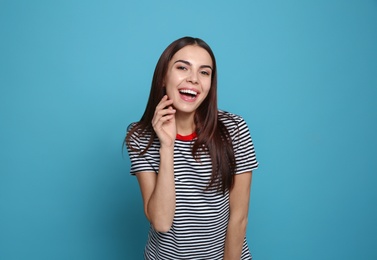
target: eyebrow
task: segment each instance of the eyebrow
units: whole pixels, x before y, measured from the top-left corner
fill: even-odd
[[[181,62],[187,65],[192,66],[192,65],[189,61],[183,60],[178,60],[174,62],[174,64],[180,62]],[[208,68],[212,70],[214,69],[209,65],[201,65],[200,68]]]

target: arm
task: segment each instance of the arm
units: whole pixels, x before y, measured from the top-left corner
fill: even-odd
[[[247,173],[238,174],[234,176],[234,185],[230,192],[230,216],[226,235],[224,256],[224,260],[238,260],[241,258],[242,248],[246,232],[250,194],[251,183],[252,177],[252,172],[245,172]]]
[[[172,224],[175,212],[175,193],[174,170],[174,143],[176,136],[175,115],[174,117],[175,111],[171,106],[173,100],[169,100],[165,95],[156,108],[152,124],[155,131],[160,141],[160,162],[158,174],[151,172],[140,172],[136,174],[141,190],[144,206],[145,215],[157,232],[168,232]]]

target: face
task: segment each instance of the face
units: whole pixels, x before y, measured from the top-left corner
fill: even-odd
[[[194,45],[189,45],[184,47],[177,52],[175,54],[169,63],[166,77],[164,83],[168,97],[173,100],[173,105],[177,112],[178,113],[194,113],[196,110],[207,96],[211,86],[211,78],[213,65],[211,57],[207,51],[201,47]]]

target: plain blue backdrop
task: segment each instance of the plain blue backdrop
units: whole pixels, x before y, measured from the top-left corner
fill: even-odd
[[[243,116],[250,127],[260,165],[254,174],[247,236],[255,260],[377,259],[377,24],[377,0],[263,1],[146,1],[0,0],[0,260],[31,260],[70,259],[74,260],[141,259],[148,225],[143,214],[141,197],[136,179],[129,175],[129,162],[126,151],[122,156],[122,143],[128,124],[139,119],[145,107],[154,67],[160,54],[171,41],[186,35],[202,38],[210,44],[216,54],[219,70],[219,107]]]

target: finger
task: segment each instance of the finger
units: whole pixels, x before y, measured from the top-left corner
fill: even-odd
[[[156,108],[154,112],[154,117],[158,117],[166,115],[166,114],[175,113],[176,110],[174,109],[172,105],[172,101],[169,100],[169,102],[167,101],[161,101]]]
[[[154,115],[154,118],[158,120],[158,118],[165,116],[169,114],[175,113],[177,111],[171,106],[167,107],[162,109],[156,108]]]
[[[165,95],[164,96],[161,100],[156,107],[156,111],[157,110],[165,109],[167,106],[172,105],[173,101],[172,99],[168,99],[168,97],[169,96]]]
[[[166,124],[168,122],[173,122],[174,118],[175,118],[174,115],[169,115],[162,117],[157,121],[153,124],[152,124],[155,131],[157,132],[162,129],[163,129],[164,124]]]
[[[152,120],[152,125],[156,125],[161,119],[171,115],[173,117],[176,111],[176,110],[171,107],[169,107],[169,108],[157,111],[156,111],[154,116]]]

